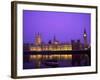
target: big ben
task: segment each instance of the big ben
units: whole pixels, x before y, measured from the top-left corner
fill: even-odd
[[[86,29],[84,29],[84,35],[83,33],[84,43],[84,48],[86,51],[88,47],[87,36]]]

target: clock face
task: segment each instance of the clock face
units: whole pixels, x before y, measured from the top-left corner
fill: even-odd
[[[84,34],[84,38],[85,37],[88,35]]]

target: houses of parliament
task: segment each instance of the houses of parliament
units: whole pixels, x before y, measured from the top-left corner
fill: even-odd
[[[83,34],[84,43],[80,43],[82,42],[80,40],[76,40],[75,42],[75,40],[71,40],[71,42],[69,43],[63,43],[56,39],[56,36],[54,36],[53,40],[48,41],[48,43],[47,44],[43,43],[41,34],[37,33],[39,34],[36,34],[34,39],[35,39],[33,44],[31,46],[30,44],[28,50],[31,51],[65,51],[78,50],[87,50],[89,47],[87,39],[87,35],[86,30],[85,28]]]

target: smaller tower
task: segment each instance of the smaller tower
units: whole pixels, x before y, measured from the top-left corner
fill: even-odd
[[[84,35],[83,33],[84,43],[84,49],[86,50],[88,47],[87,36],[86,29],[84,29]]]
[[[59,42],[57,41],[55,36],[54,35],[53,42],[55,44],[59,44]]]
[[[41,36],[38,32],[38,34],[35,34],[35,45],[41,45],[42,41]]]

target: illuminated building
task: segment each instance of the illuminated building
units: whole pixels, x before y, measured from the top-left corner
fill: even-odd
[[[30,44],[24,45],[24,50],[31,51],[65,51],[78,50],[87,50],[90,46],[89,44],[88,46],[87,37],[86,29],[84,29],[83,37],[84,43],[80,43],[82,42],[78,39],[79,40],[71,40],[71,43],[61,42],[55,38],[57,37],[55,35],[53,39],[54,40],[49,40],[48,43],[43,43],[41,34],[40,33],[36,34],[35,33],[34,43]]]
[[[37,36],[36,34],[35,41],[34,45],[31,45],[29,48],[30,51],[63,51],[72,50],[72,45],[67,43],[59,43],[61,42],[57,41],[55,35],[53,41],[54,42],[50,42],[47,44],[42,44],[42,40],[40,34],[38,34]]]

